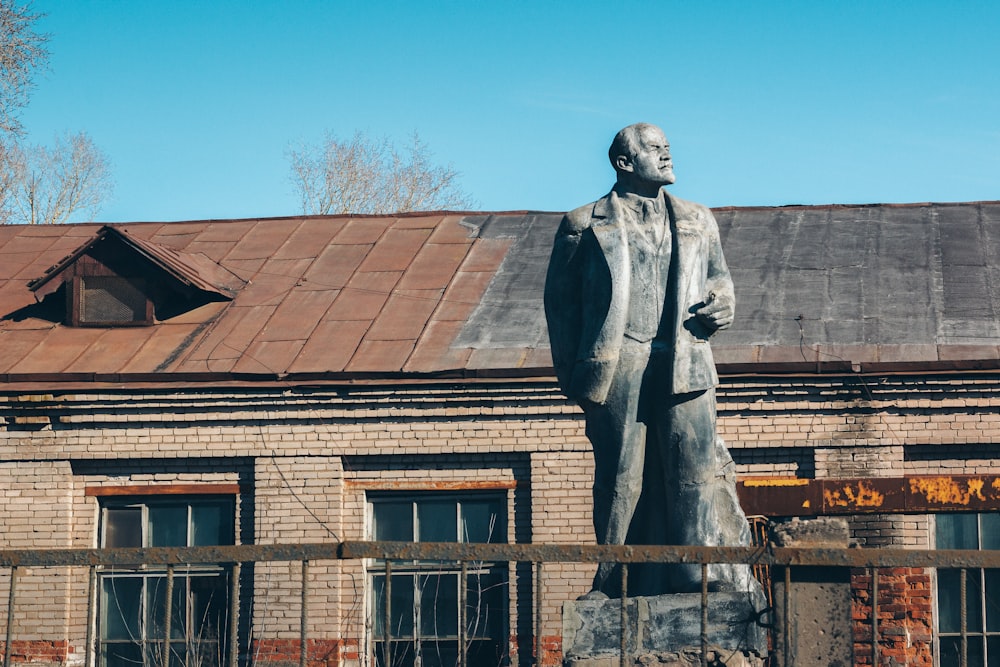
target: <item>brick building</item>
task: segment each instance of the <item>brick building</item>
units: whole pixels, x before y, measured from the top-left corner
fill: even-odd
[[[541,301],[544,272],[559,213],[413,214],[394,217],[320,217],[114,225],[0,226],[0,549],[299,543],[366,539],[576,544],[593,540],[589,512],[592,463],[581,414],[554,386]],[[719,209],[716,213],[737,291],[737,323],[713,342],[722,381],[718,391],[720,427],[738,465],[747,512],[775,518],[843,514],[860,546],[997,548],[1000,541],[1000,348],[1000,203]],[[86,567],[20,570],[13,613],[0,609],[0,623],[10,622],[12,661],[84,664],[92,636],[94,665],[154,664],[166,632],[160,609],[167,581],[162,568],[106,568],[96,572],[96,612],[88,619]],[[246,663],[298,663],[302,577],[298,564],[277,562],[242,571],[235,612],[227,567],[185,567],[174,573],[171,650],[190,664],[213,664],[235,649]],[[386,580],[378,562],[330,560],[309,564],[309,664],[381,664]],[[958,575],[917,570],[885,573],[895,608],[885,654],[901,664],[957,664]],[[457,570],[418,563],[392,570],[393,652],[400,663],[452,664],[457,648]],[[479,603],[467,636],[471,664],[532,664],[531,568],[483,563],[468,574]],[[999,581],[989,571],[968,580],[970,665],[1000,659],[1000,624],[991,603]],[[587,590],[592,571],[583,566],[547,564],[541,634],[548,661],[559,658],[559,602]],[[0,595],[10,590],[10,571],[0,574]],[[856,577],[862,616],[864,579]]]

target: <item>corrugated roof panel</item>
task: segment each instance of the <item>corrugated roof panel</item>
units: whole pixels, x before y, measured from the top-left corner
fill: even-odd
[[[340,292],[332,306],[326,313],[323,319],[347,321],[362,320],[371,322],[383,311],[385,304],[401,276],[401,271],[389,272],[355,273],[349,284]]]
[[[148,339],[148,333],[133,327],[114,329],[105,329],[101,331],[101,335],[82,351],[81,355],[65,367],[66,372],[97,372],[104,373],[121,371],[146,343]]]
[[[309,284],[334,289],[338,289],[346,285],[358,267],[367,255],[372,246],[366,245],[351,244],[349,245],[330,245],[325,248],[309,268],[303,277]]]
[[[184,250],[191,243],[196,240],[198,236],[204,229],[204,223],[191,223],[177,222],[161,226],[154,234],[142,236],[148,238],[154,242],[172,247],[178,250]]]
[[[494,272],[478,271],[474,272],[464,271],[458,271],[445,293],[439,306],[433,316],[432,320],[451,321],[466,321],[475,307],[479,304],[484,293],[494,275]]]
[[[512,246],[513,240],[505,238],[501,239],[481,239],[476,239],[461,268],[463,271],[474,272],[478,271],[495,272]]]
[[[377,340],[365,339],[361,343],[345,370],[349,372],[385,372],[400,371],[413,350],[414,340]]]
[[[277,306],[295,287],[298,280],[295,276],[268,274],[270,275],[254,275],[244,289],[239,292],[237,304],[242,307],[265,305]]]
[[[43,327],[36,324],[35,328],[25,329],[20,328],[14,331],[4,328],[0,328],[0,365],[0,373],[9,373],[26,357],[31,354],[43,343],[50,333],[52,326]],[[58,372],[58,368],[52,366],[45,372]]]
[[[447,216],[435,228],[429,240],[430,243],[448,243],[471,244],[478,232],[478,228],[463,223],[465,216]]]
[[[227,261],[254,259],[267,259],[288,240],[301,223],[298,219],[259,220],[246,234],[241,236],[238,243],[226,257]]]
[[[271,255],[271,259],[315,259],[319,250],[326,247],[343,228],[346,223],[346,219],[338,218],[319,218],[317,219],[305,219],[301,224],[277,250]]]
[[[464,322],[460,321],[432,321],[428,324],[403,368],[406,372],[431,372],[445,370],[465,368],[472,351],[467,348],[456,348],[452,345]]]
[[[375,320],[366,337],[369,340],[379,341],[404,340],[415,341],[420,335],[424,327],[441,298],[441,292],[437,290],[396,290],[390,296],[385,307]]]
[[[338,292],[329,290],[319,291],[294,289],[284,297],[272,316],[256,339],[260,341],[305,341],[330,307]]]
[[[431,234],[429,229],[405,229],[389,228],[379,239],[360,266],[358,270],[366,272],[383,271],[405,271]]]
[[[324,321],[319,324],[295,360],[289,367],[289,372],[303,373],[314,372],[342,372],[354,355],[365,333],[370,325],[370,321]]]
[[[461,244],[442,244],[428,243],[422,247],[409,266],[399,284],[400,289],[442,289],[448,286],[468,252],[469,246]]]
[[[177,364],[178,360],[196,343],[195,334],[202,325],[194,324],[175,325],[171,324],[162,324],[148,328],[149,334],[141,348],[121,368],[121,373],[138,373],[171,372]]]
[[[92,328],[80,328],[54,327],[47,330],[45,336],[39,340],[36,346],[7,371],[11,373],[44,373],[63,372],[92,344],[102,335],[103,330]]]
[[[374,245],[388,228],[396,221],[392,218],[352,218],[347,221],[342,229],[335,238],[335,243],[339,245]]]
[[[242,307],[227,303],[224,311],[207,327],[194,345],[178,360],[177,372],[229,372],[232,367],[260,329],[273,313],[274,307]]]
[[[258,373],[283,374],[293,362],[303,346],[305,340],[287,341],[266,341],[256,340],[242,354],[232,370],[238,373]]]
[[[248,234],[261,221],[253,219],[249,220],[221,221],[203,221],[203,228],[194,243],[210,243],[215,242],[236,243]]]

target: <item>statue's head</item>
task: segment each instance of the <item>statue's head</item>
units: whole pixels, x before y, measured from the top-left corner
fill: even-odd
[[[669,147],[669,143],[661,129],[654,125],[646,123],[637,123],[624,128],[617,133],[609,149],[609,158],[617,174],[619,183],[624,185],[649,186],[661,187],[676,182]]]

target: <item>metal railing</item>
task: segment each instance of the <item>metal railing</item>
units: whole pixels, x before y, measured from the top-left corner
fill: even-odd
[[[879,570],[885,568],[961,569],[963,611],[966,604],[966,570],[1000,568],[1000,551],[746,547],[622,546],[532,544],[415,543],[359,541],[333,543],[252,545],[170,548],[28,550],[0,550],[0,567],[10,571],[3,663],[11,666],[15,607],[18,599],[18,581],[23,568],[88,568],[87,619],[93,619],[98,575],[106,568],[165,567],[168,590],[174,579],[176,568],[197,565],[224,565],[232,567],[230,599],[232,618],[238,613],[240,568],[249,564],[296,562],[301,564],[301,614],[299,627],[300,665],[306,667],[309,636],[309,570],[311,562],[371,559],[384,563],[387,581],[391,582],[393,561],[436,561],[457,563],[464,574],[466,565],[485,561],[534,564],[534,653],[536,664],[543,654],[541,617],[545,599],[544,565],[550,563],[663,563],[698,564],[702,566],[702,665],[708,665],[706,631],[707,565],[715,563],[739,563],[783,569],[785,598],[774,602],[787,610],[792,570],[801,567],[846,568],[866,572],[870,580],[870,621],[871,665],[880,665]],[[230,623],[228,666],[238,667],[237,622]],[[88,622],[85,653],[86,667],[92,665],[95,642],[93,622]],[[968,665],[968,633],[963,613],[961,633],[961,666]],[[774,647],[779,654],[788,655],[788,625],[782,635],[786,645]],[[170,604],[174,596],[167,594],[164,603],[169,635]],[[385,645],[389,645],[390,623],[385,623]],[[627,567],[623,567],[623,590],[627,590]],[[464,644],[457,665],[465,667]],[[630,657],[622,650],[621,665]],[[163,642],[165,659],[169,642]]]

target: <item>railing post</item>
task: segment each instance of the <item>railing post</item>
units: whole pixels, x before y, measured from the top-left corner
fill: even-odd
[[[783,610],[783,654],[782,667],[790,667],[790,657],[791,647],[790,632],[791,628],[790,611],[791,565],[785,565],[784,571]]]
[[[85,667],[92,667],[93,661],[93,653],[95,649],[94,642],[94,628],[95,624],[94,605],[96,589],[96,567],[91,565],[88,569],[87,603],[86,620],[85,661],[84,663]]]
[[[535,663],[536,667],[540,666],[542,662],[543,640],[542,642],[543,610],[543,563],[539,560],[535,565]]]
[[[627,658],[627,603],[628,581],[628,563],[621,563],[621,592],[620,615],[620,667],[626,667],[628,663]]]
[[[391,650],[390,646],[391,630],[391,585],[392,573],[391,560],[385,559],[385,601],[383,649],[383,658],[384,662],[383,667],[391,667]]]
[[[960,631],[961,635],[960,662],[960,667],[968,667],[968,643],[967,610],[967,569],[963,567],[960,571],[960,603],[961,607],[960,616]]]
[[[238,562],[233,564],[231,572],[230,593],[229,643],[230,649],[228,657],[228,667],[238,667],[238,662],[239,648],[238,643],[239,637],[238,633],[240,577],[241,575],[241,563]]]
[[[701,564],[701,576],[702,580],[701,593],[701,622],[700,633],[701,655],[701,667],[708,667],[708,565],[706,561]]]
[[[16,592],[16,587],[19,571],[18,566],[12,566],[11,569],[7,613],[6,641],[4,655],[4,667],[8,667],[11,663],[12,637],[15,598]]]
[[[877,567],[871,567],[872,588],[871,592],[872,598],[872,667],[877,667],[879,663],[879,645],[878,608],[879,587],[878,577],[879,575]]]
[[[467,648],[468,648],[467,635],[467,561],[460,561],[460,578],[458,596],[459,611],[458,620],[459,662],[459,667],[466,667],[467,661]]]
[[[300,618],[300,658],[299,663],[300,667],[306,667],[307,663],[308,627],[308,579],[309,561],[304,559],[301,563],[301,595]]]
[[[170,663],[170,651],[172,604],[172,600],[174,584],[174,565],[168,565],[167,569],[166,584],[166,592],[164,606],[165,615],[164,620],[164,643],[162,653],[162,666],[169,667]]]

